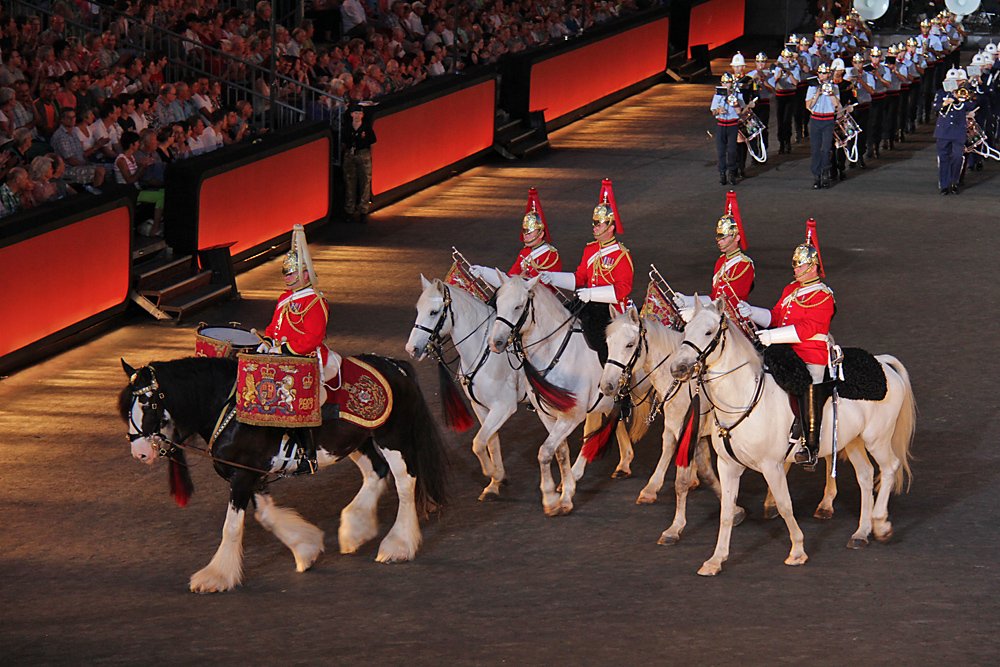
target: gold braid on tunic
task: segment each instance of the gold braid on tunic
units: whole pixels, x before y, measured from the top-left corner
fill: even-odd
[[[603,266],[603,257],[595,260],[592,265],[592,277],[595,281],[598,278],[604,278],[606,283],[614,284],[612,273],[617,266],[624,258],[628,258],[630,265],[632,264],[629,251],[624,245],[618,242],[621,251],[618,256],[610,267]]]
[[[318,303],[320,303],[328,319],[328,309],[321,295],[317,294],[313,300],[301,311],[296,313],[291,310],[291,306],[294,301],[290,302],[283,307],[283,317],[289,326],[295,331],[300,334],[306,333],[304,330],[299,328],[296,324],[301,324],[309,311]],[[293,315],[297,317],[297,321],[293,319]]]

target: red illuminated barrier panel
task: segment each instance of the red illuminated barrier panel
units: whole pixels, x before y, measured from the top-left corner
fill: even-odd
[[[0,358],[125,303],[130,285],[131,252],[130,209],[124,205],[0,248],[0,282],[5,288],[0,304],[0,319],[4,324],[4,332],[0,339]]]
[[[667,65],[669,18],[663,18],[533,64],[531,72],[529,109],[533,111],[544,111],[546,123],[558,118],[629,86],[664,72]]]
[[[331,171],[331,139],[326,135],[304,144],[209,177],[202,182],[200,192],[197,248],[205,248],[237,241],[231,250],[233,256],[288,232],[296,224],[308,224],[325,218],[329,215]]]
[[[745,6],[745,0],[711,0],[691,8],[689,36],[689,58],[691,46],[707,44],[710,51],[742,36],[744,32]]]
[[[494,129],[495,80],[491,79],[486,81],[399,111],[375,118],[373,127],[377,141],[372,147],[373,174],[372,179],[372,194],[378,195],[437,171],[492,146]]]

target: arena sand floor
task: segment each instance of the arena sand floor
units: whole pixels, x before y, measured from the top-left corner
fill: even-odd
[[[414,563],[390,566],[374,563],[377,539],[351,557],[337,554],[338,513],[359,488],[359,474],[348,462],[311,478],[282,481],[272,488],[278,504],[294,507],[327,532],[326,551],[310,573],[296,574],[290,552],[248,517],[245,539],[246,584],[229,594],[199,596],[187,592],[187,577],[207,563],[219,542],[228,488],[203,461],[193,471],[196,493],[185,510],[168,497],[165,466],[148,467],[132,460],[114,404],[124,379],[118,357],[136,364],[190,354],[195,322],[175,329],[141,319],[0,381],[0,600],[0,654],[7,664],[679,664],[992,664],[998,651],[997,431],[995,238],[998,164],[971,175],[961,197],[937,194],[934,147],[927,129],[829,191],[812,191],[806,145],[757,168],[736,188],[758,277],[752,301],[770,306],[791,276],[790,256],[810,215],[818,220],[824,260],[839,306],[833,329],[839,343],[897,355],[909,368],[919,408],[911,491],[890,501],[895,538],[856,552],[844,548],[858,521],[858,492],[850,466],[842,467],[836,517],[825,523],[810,518],[821,495],[822,476],[793,469],[789,479],[810,560],[804,567],[785,567],[788,539],[783,522],[762,519],[763,479],[752,471],[744,474],[740,500],[752,514],[733,534],[731,557],[720,577],[706,580],[694,574],[714,547],[719,510],[714,495],[701,488],[689,499],[689,525],[677,546],[655,545],[674,513],[671,481],[655,506],[633,504],[659,454],[659,426],[638,447],[631,480],[610,480],[616,457],[611,455],[587,470],[570,517],[545,518],[540,507],[536,453],[544,432],[534,415],[521,410],[501,433],[511,483],[500,502],[477,503],[483,481],[466,436],[449,435],[452,501],[442,516],[424,524],[424,544]],[[373,215],[368,225],[334,225],[311,239],[314,259],[331,303],[329,343],[340,352],[403,355],[421,275],[443,276],[453,243],[474,262],[508,267],[518,248],[518,228],[528,186],[538,186],[555,241],[567,263],[574,266],[587,239],[601,177],[612,177],[637,275],[634,297],[641,298],[650,261],[680,291],[707,290],[714,258],[714,227],[727,190],[717,184],[706,86],[661,85],[553,134],[551,152],[535,160],[478,167]],[[194,319],[264,326],[280,291],[279,260],[275,260],[238,277],[243,299],[214,308]],[[420,365],[421,384],[437,409],[435,369]],[[381,528],[387,530],[396,509],[392,492],[381,504]]]

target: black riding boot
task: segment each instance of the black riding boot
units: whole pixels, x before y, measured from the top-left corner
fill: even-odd
[[[602,366],[608,361],[608,351],[606,337],[606,330],[611,321],[611,316],[608,304],[592,302],[583,306],[582,310],[578,313],[586,342],[590,348],[598,353],[599,360]]]
[[[814,467],[817,461],[820,441],[822,415],[825,404],[832,391],[832,383],[827,382],[818,384],[811,384],[805,393],[798,396],[799,412],[803,427],[804,446],[795,453],[795,462],[804,464],[808,468]]]

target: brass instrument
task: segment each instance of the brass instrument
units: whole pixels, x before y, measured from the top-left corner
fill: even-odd
[[[951,99],[943,103],[939,112],[939,116],[943,116],[953,110],[952,106],[956,104],[963,104],[971,99],[971,93],[967,88],[961,87],[950,93],[949,96]],[[957,106],[955,110],[959,110],[962,108]]]
[[[964,149],[964,154],[974,153],[989,159],[1000,160],[1000,149],[994,148],[989,145],[987,134],[979,125],[975,118],[970,114],[967,118],[967,138],[966,145]]]
[[[463,279],[469,282],[480,292],[485,296],[484,301],[489,302],[493,297],[496,291],[494,287],[488,283],[474,275],[471,270],[471,263],[454,247],[452,247],[452,257],[455,265],[463,274]]]

